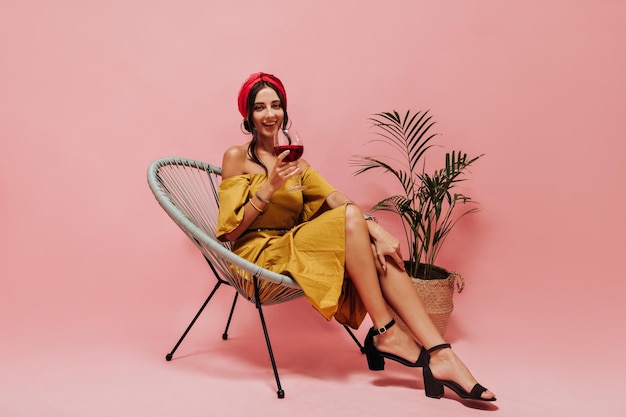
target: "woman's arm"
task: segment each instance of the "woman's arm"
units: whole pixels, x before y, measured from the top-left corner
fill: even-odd
[[[243,219],[235,229],[230,232],[223,235],[223,239],[234,241],[240,237],[265,209],[275,192],[290,178],[300,173],[300,169],[297,162],[287,162],[283,161],[289,151],[285,151],[278,156],[266,182],[261,187],[243,206],[244,214]],[[246,173],[245,165],[248,161],[248,158],[245,146],[235,146],[228,149],[223,156],[222,167],[222,179]]]
[[[261,200],[256,196],[254,196],[243,205],[244,214],[243,219],[234,230],[221,236],[221,240],[235,241],[250,225],[262,212],[265,208],[266,202]],[[247,159],[244,148],[240,146],[233,146],[227,150],[224,154],[222,162],[222,179],[244,174],[245,170],[245,163]]]

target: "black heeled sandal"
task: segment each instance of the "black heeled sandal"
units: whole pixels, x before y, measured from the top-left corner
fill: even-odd
[[[378,329],[371,327],[364,341],[364,348],[369,370],[376,371],[384,370],[384,359],[386,358],[397,362],[408,367],[422,367],[426,362],[426,354],[424,350],[421,351],[419,357],[415,362],[411,362],[394,354],[380,351],[374,346],[373,340],[374,336],[382,334],[395,325],[395,321],[393,318],[389,323]]]
[[[435,346],[427,350],[422,347],[422,353],[424,353],[426,358],[425,361],[426,362],[423,368],[423,377],[426,396],[439,399],[444,395],[444,386],[446,386],[455,392],[460,397],[464,399],[487,401],[495,401],[497,398],[482,398],[481,395],[488,389],[479,384],[477,382],[469,393],[464,390],[459,384],[453,381],[444,380],[440,380],[434,377],[429,365],[430,359],[430,354],[438,350],[446,348],[451,348],[451,345],[446,343]]]

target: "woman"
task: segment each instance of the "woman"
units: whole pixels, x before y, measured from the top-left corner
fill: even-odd
[[[404,269],[399,241],[380,226],[372,216],[365,214],[344,194],[336,190],[302,159],[291,162],[284,160],[289,151],[274,155],[273,140],[279,129],[288,126],[287,97],[282,82],[272,74],[254,73],[243,83],[238,98],[238,108],[244,119],[242,128],[252,135],[250,142],[227,149],[222,162],[222,182],[219,189],[220,209],[218,221],[218,235],[220,239],[234,242],[233,250],[242,257],[272,271],[292,276],[302,288],[309,301],[328,321],[332,318],[357,329],[367,313],[374,324],[364,342],[369,369],[383,370],[385,357],[411,367],[422,367],[426,396],[440,398],[446,385],[463,398],[493,401],[496,395],[479,384],[437,331]],[[405,323],[411,334],[404,333],[395,323],[385,304],[391,306]],[[286,191],[297,178],[307,188],[303,191],[292,192]]]

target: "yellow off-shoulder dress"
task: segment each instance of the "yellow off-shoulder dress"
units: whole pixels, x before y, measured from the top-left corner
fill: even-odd
[[[291,276],[300,286],[313,307],[328,320],[333,317],[341,323],[357,329],[365,317],[366,310],[351,280],[345,276],[345,206],[329,209],[325,203],[325,198],[335,190],[318,172],[309,167],[303,173],[299,181],[308,188],[302,191],[286,191],[293,183],[289,181],[273,195],[263,214],[256,219],[234,244],[233,251],[245,259],[274,272]],[[243,206],[267,180],[267,174],[246,174],[223,179],[218,191],[220,205],[217,228],[218,238],[235,229],[242,220],[244,213]]]

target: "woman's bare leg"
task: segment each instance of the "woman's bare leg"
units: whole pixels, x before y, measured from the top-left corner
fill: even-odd
[[[407,274],[389,261],[386,273],[379,271],[381,288],[385,299],[403,321],[419,343],[428,348],[441,344],[445,342],[426,312],[421,299]],[[455,381],[463,387],[468,393],[477,382],[465,365],[451,349],[441,349],[431,354],[430,366],[434,376],[439,379]],[[381,344],[376,347],[382,350],[392,349],[392,345],[388,347],[386,341],[381,340]],[[486,399],[496,397],[491,391],[486,391],[481,396]]]
[[[397,326],[392,327],[389,331],[376,337],[376,349],[400,356],[412,362],[416,361],[419,355],[419,348],[415,341],[428,348],[445,343],[425,310],[423,303],[406,272],[402,271],[390,259],[384,272],[378,264],[371,247],[368,227],[359,208],[348,204],[346,208],[346,267],[357,290],[373,322],[375,328],[380,328],[389,322],[392,318],[386,307],[387,302],[403,321],[413,335],[407,335]],[[430,366],[434,376],[439,379],[452,380],[459,383],[468,393],[477,382],[463,363],[451,349],[441,349],[431,355]],[[491,398],[495,396],[490,390],[482,394],[483,398]]]
[[[363,218],[362,213],[358,207],[347,205],[346,210],[346,267],[353,283],[362,300],[375,328],[381,328],[390,322],[392,317],[387,308],[379,280],[374,256],[372,252],[368,227]],[[377,337],[377,341],[384,340],[389,347],[386,351],[391,352],[413,362],[419,357],[420,349],[411,336],[402,331],[398,326],[394,326],[386,333]]]

